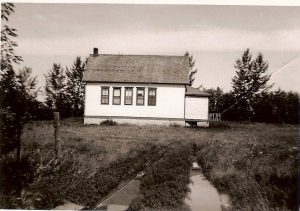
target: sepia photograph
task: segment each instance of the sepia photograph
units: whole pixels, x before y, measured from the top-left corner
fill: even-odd
[[[0,99],[0,210],[89,210],[112,211],[297,211],[300,207],[299,183],[300,99],[300,2],[290,1],[274,1],[257,3],[229,0],[224,2],[203,0],[171,1],[134,0],[72,1],[48,1],[42,2],[21,0],[7,2],[1,1],[1,52]]]

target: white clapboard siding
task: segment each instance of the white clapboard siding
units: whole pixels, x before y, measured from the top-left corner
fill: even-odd
[[[185,85],[149,84],[141,84],[119,83],[87,83],[85,86],[85,117],[140,117],[144,118],[148,117],[157,118],[175,118],[184,119],[184,109],[185,89]],[[136,87],[145,87],[145,104],[142,106],[136,104]],[[124,93],[125,87],[133,87],[133,105],[124,105]],[[148,106],[148,87],[153,88],[157,88],[157,92],[156,106]],[[101,105],[101,86],[110,86],[109,95],[109,105]],[[121,105],[112,105],[113,93],[113,87],[121,87]]]
[[[198,97],[186,96],[185,116],[185,119],[190,120],[208,120],[208,97]]]

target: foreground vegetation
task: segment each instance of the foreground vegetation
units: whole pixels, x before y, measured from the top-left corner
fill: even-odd
[[[192,148],[190,144],[184,146],[169,150],[167,154],[163,158],[157,162],[152,166],[145,171],[145,176],[141,177],[141,182],[140,189],[141,195],[134,200],[130,206],[129,210],[144,210],[150,208],[154,210],[162,209],[172,209],[177,208],[182,206],[184,199],[189,191],[188,185],[190,182],[190,171],[192,163]]]
[[[83,166],[71,158],[66,158],[60,161],[56,164],[50,161],[45,162],[44,166],[38,167],[41,169],[38,176],[40,179],[31,184],[28,190],[41,196],[45,196],[41,201],[48,201],[45,194],[50,192],[55,194],[54,196],[60,201],[64,199],[83,205],[90,209],[95,207],[99,201],[113,190],[122,182],[134,177],[148,165],[160,157],[160,152],[161,148],[154,145],[148,145],[139,149],[133,149],[127,154],[110,163],[107,167],[103,167],[99,166],[94,174],[91,175],[91,172],[86,169],[79,169]],[[35,206],[33,207],[48,209],[53,208],[60,204],[55,204],[51,203],[43,206]],[[44,168],[47,164],[49,167]],[[77,156],[74,154],[70,156]],[[88,150],[86,153],[90,153]]]
[[[240,209],[257,210],[283,209],[294,210],[297,205],[297,161],[298,146],[297,141],[298,127],[291,125],[275,125],[259,123],[252,124],[232,123],[223,124],[223,127],[209,128],[194,128],[122,125],[108,126],[83,126],[79,119],[69,119],[61,121],[61,139],[63,143],[64,158],[59,161],[53,158],[53,126],[51,121],[42,121],[34,122],[26,127],[22,139],[23,159],[18,168],[9,164],[9,159],[1,160],[1,175],[8,175],[0,178],[1,189],[5,190],[1,197],[1,208],[36,208],[43,209],[52,208],[62,203],[62,200],[68,200],[91,208],[109,193],[113,192],[118,184],[133,177],[151,163],[160,159],[166,152],[170,153],[167,159],[163,159],[147,171],[145,175],[141,180],[141,198],[136,200],[145,207],[155,205],[149,201],[141,200],[146,194],[158,205],[165,208],[171,208],[170,200],[150,191],[158,189],[162,195],[167,195],[172,193],[174,197],[182,198],[186,192],[188,165],[187,156],[189,147],[182,147],[192,142],[197,148],[197,159],[202,167],[207,178],[216,186],[219,191],[230,195],[234,208]],[[176,186],[177,191],[171,188],[174,181],[182,181],[182,185]],[[173,174],[173,168],[177,173],[166,181],[166,175]],[[23,190],[21,197],[18,191]]]
[[[204,174],[216,187],[221,192],[229,195],[236,209],[257,210],[297,210],[298,203],[297,202],[297,171],[298,147],[289,146],[285,140],[280,143],[267,143],[239,142],[231,140],[213,140],[204,144],[200,145],[200,149],[197,155],[198,162],[203,169]]]
[[[64,147],[64,157],[60,159],[56,159],[54,155],[53,145],[49,144],[43,146],[35,144],[36,149],[30,157],[27,155],[24,160],[23,164],[25,168],[22,174],[27,175],[28,179],[18,181],[23,182],[22,201],[18,200],[12,201],[13,199],[8,196],[2,198],[1,204],[4,209],[6,204],[11,208],[52,209],[61,204],[66,200],[82,205],[90,209],[95,207],[99,201],[113,190],[122,182],[134,177],[148,165],[161,157],[165,150],[158,145],[148,144],[144,146],[132,149],[122,157],[118,157],[107,165],[100,165],[96,162],[102,163],[98,158],[97,153],[101,154],[105,152],[95,148],[85,145],[74,147]],[[7,173],[1,182],[3,184],[9,181],[12,185],[17,182],[10,179],[12,175],[16,175],[17,172],[7,171]],[[13,202],[16,207],[8,205]],[[2,165],[6,167],[12,164],[9,162],[8,165]],[[82,159],[75,158],[80,155]],[[96,163],[89,163],[93,161]]]

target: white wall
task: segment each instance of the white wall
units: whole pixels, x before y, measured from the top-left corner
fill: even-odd
[[[102,116],[113,117],[117,116],[126,117],[126,116],[133,117],[145,117],[168,118],[184,118],[184,107],[185,85],[156,85],[121,83],[87,83],[85,86],[85,113],[84,111],[86,117],[93,116]],[[136,87],[145,87],[145,101],[144,106],[136,106]],[[133,87],[133,105],[124,105],[124,87]],[[157,88],[156,106],[148,106],[148,87]],[[101,105],[101,86],[110,86],[109,95],[109,105]],[[112,105],[112,95],[114,86],[117,87],[121,87],[121,105]]]
[[[119,124],[128,124],[147,125],[155,125],[170,126],[175,125],[186,126],[185,121],[183,120],[173,120],[163,119],[159,120],[151,119],[145,119],[123,118],[119,118],[117,117],[112,120],[116,121]],[[99,117],[85,117],[84,119],[84,123],[87,124],[98,124],[102,122],[103,121],[107,120],[107,118]]]
[[[208,119],[208,106],[209,102],[208,97],[195,97],[187,96],[186,99],[185,118],[188,119],[209,120]]]

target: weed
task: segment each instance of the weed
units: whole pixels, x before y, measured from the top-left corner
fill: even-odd
[[[34,175],[34,165],[36,164],[31,162],[29,156],[23,156],[20,162],[16,162],[15,158],[11,157],[7,157],[6,159],[0,159],[0,188],[1,192],[0,197],[0,208],[22,208],[22,202],[17,198],[20,198],[21,190],[29,185],[33,181]]]
[[[62,203],[64,199],[83,205],[89,208],[93,208],[100,199],[105,196],[121,182],[133,177],[139,172],[143,170],[148,163],[153,161],[158,158],[161,147],[153,145],[149,145],[139,149],[131,150],[128,154],[123,157],[118,159],[111,163],[106,167],[99,166],[91,176],[91,167],[88,167],[87,163],[74,158],[83,153],[88,153],[92,152],[91,147],[86,146],[78,149],[74,148],[67,149],[64,153],[64,157],[58,160],[54,157],[53,152],[44,148],[42,153],[41,162],[36,169],[34,182],[25,190],[29,193],[26,197],[28,202],[27,207],[32,207],[36,209],[52,209]]]
[[[230,127],[230,125],[226,122],[223,121],[219,122],[210,122],[209,124],[209,128],[216,128],[225,129],[229,129]]]
[[[118,125],[118,123],[110,119],[106,120],[105,120],[100,123],[100,125],[109,126],[114,126]]]
[[[130,206],[129,210],[139,210],[147,208],[162,209],[160,208],[168,209],[172,209],[181,206],[186,195],[189,190],[188,185],[190,181],[189,176],[191,165],[191,159],[192,147],[190,145],[182,147],[173,149],[169,152],[166,155],[163,159],[156,163],[144,173],[146,174],[141,179],[141,183],[140,187],[141,195],[140,197],[134,200]]]
[[[234,206],[252,210],[269,210],[276,206],[280,209],[292,209],[295,205],[295,198],[297,187],[296,179],[298,151],[298,126],[283,124],[279,125],[260,123],[242,124],[234,122],[226,122],[230,128],[214,128],[200,129],[179,127],[147,126],[127,125],[107,127],[100,126],[82,125],[79,119],[65,119],[61,121],[60,133],[64,155],[63,159],[69,161],[65,164],[60,163],[64,170],[60,173],[52,169],[61,169],[52,165],[44,174],[35,174],[34,183],[38,183],[38,178],[45,181],[46,186],[54,195],[50,196],[45,188],[45,202],[49,201],[48,205],[38,202],[43,209],[52,208],[61,198],[84,205],[91,201],[97,201],[109,191],[112,191],[113,185],[98,183],[103,185],[100,198],[86,199],[92,193],[100,192],[97,186],[92,185],[84,186],[95,178],[96,173],[100,179],[110,177],[99,173],[100,170],[110,172],[110,176],[114,168],[119,168],[118,162],[123,165],[123,160],[132,154],[138,158],[137,152],[141,152],[142,149],[149,150],[154,145],[158,146],[172,144],[173,148],[180,147],[182,142],[189,143],[195,143],[194,149],[197,153],[198,160],[210,181],[221,191],[229,194],[233,200]],[[48,162],[53,158],[54,145],[53,132],[53,121],[35,121],[31,123],[32,130],[25,128],[22,138],[22,154],[30,154],[30,160],[37,160],[40,167],[46,167]],[[1,205],[10,208],[22,207],[17,195],[10,195],[13,197],[2,197]],[[130,164],[120,170],[118,174],[124,171],[126,175],[131,175]],[[111,184],[117,184],[119,176],[115,176],[111,181],[105,180]],[[153,153],[154,157],[158,158],[157,154]],[[80,192],[78,198],[74,195]],[[51,202],[46,197],[51,197]]]
[[[297,150],[290,152],[285,150],[286,146],[270,144],[266,145],[259,143],[254,144],[242,142],[237,143],[219,140],[214,142],[209,142],[201,147],[197,155],[199,165],[202,166],[204,172],[208,179],[217,187],[219,191],[229,194],[236,209],[259,210],[263,207],[267,210],[278,210],[288,209],[295,210],[297,207],[297,159],[295,159],[297,155]]]

